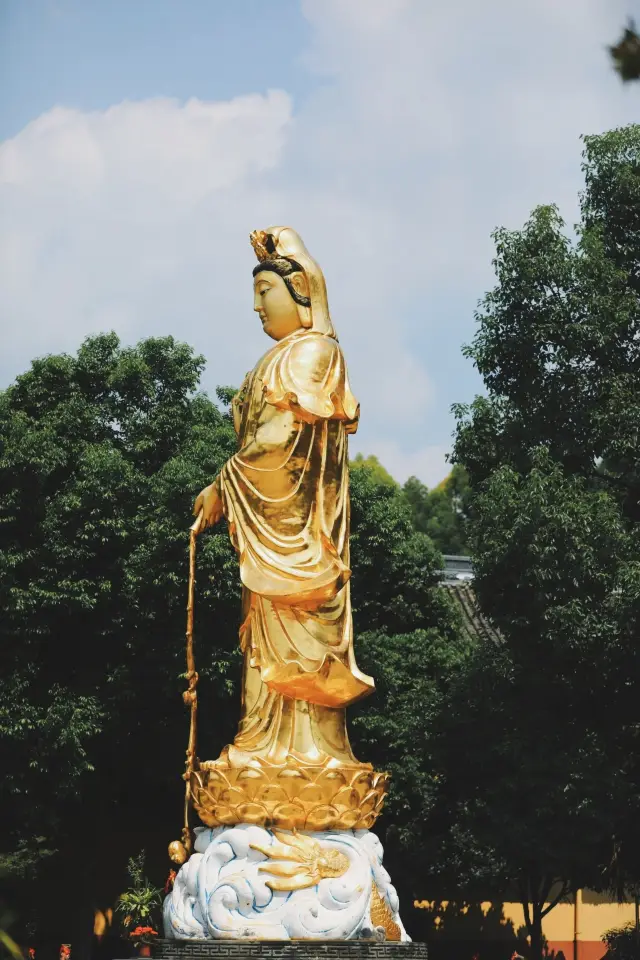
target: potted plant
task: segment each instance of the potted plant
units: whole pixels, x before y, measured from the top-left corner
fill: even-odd
[[[131,887],[121,894],[117,901],[116,910],[123,918],[121,922],[125,937],[135,948],[138,956],[151,956],[150,945],[158,934],[156,927],[161,903],[161,890],[151,885],[144,872],[145,854],[143,850],[137,857],[129,859],[127,872],[131,880]]]

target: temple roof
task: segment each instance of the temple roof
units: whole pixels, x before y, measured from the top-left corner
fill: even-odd
[[[440,571],[442,579],[441,583],[443,587],[449,590],[459,606],[462,615],[463,627],[469,636],[497,643],[502,641],[499,633],[489,620],[481,611],[472,588],[473,570],[471,558],[467,556],[451,555],[444,555],[444,569]]]
[[[443,578],[443,584],[457,584],[471,581],[474,575],[471,558],[469,556],[451,555],[443,555],[444,564],[444,569],[440,571]]]

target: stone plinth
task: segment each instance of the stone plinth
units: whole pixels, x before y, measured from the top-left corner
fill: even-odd
[[[208,940],[158,940],[153,947],[153,960],[427,960],[427,944],[410,942],[324,941],[272,941],[268,942],[221,940],[214,941]]]

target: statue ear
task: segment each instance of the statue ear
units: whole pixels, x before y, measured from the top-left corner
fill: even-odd
[[[299,295],[309,298],[309,285],[305,274],[301,272],[298,272],[293,274],[288,278],[291,285]]]
[[[305,274],[301,272],[297,272],[287,277],[287,281],[294,296],[303,297],[309,304],[309,285]],[[301,326],[308,329],[312,327],[312,319],[310,307],[297,301],[297,310]]]

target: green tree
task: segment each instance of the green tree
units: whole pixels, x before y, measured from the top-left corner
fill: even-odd
[[[397,482],[380,462],[378,458],[374,455],[365,456],[359,452],[350,462],[351,471],[357,471],[364,468],[375,477],[380,484],[394,488],[398,487]]]
[[[413,528],[411,513],[397,485],[392,486],[380,480],[377,470],[365,467],[351,473],[351,516],[352,596],[355,629],[358,634],[372,630],[384,630],[388,633],[405,633],[414,629],[424,629],[447,622],[449,606],[447,599],[440,591],[435,589],[442,564],[442,557],[431,540]]]
[[[601,675],[603,662],[618,655],[614,589],[627,544],[617,505],[600,492],[585,491],[583,481],[566,477],[545,451],[537,453],[530,472],[523,478],[507,467],[495,471],[476,501],[477,516],[474,588],[505,640],[501,643],[483,642],[465,664],[441,718],[437,767],[446,785],[441,804],[453,835],[437,862],[453,861],[461,877],[477,890],[482,883],[502,894],[513,892],[522,900],[534,958],[542,956],[542,918],[562,896],[584,885],[600,886],[602,866],[610,855],[618,814],[629,800],[629,787],[624,774],[626,760],[606,724],[593,722],[594,706],[606,700],[612,669]]]
[[[206,484],[235,446],[230,419],[196,389],[204,360],[170,338],[152,339],[125,350],[113,334],[89,338],[75,356],[53,356],[38,360],[0,398],[0,515],[2,536],[0,587],[3,612],[0,637],[2,689],[0,724],[4,763],[2,783],[2,852],[15,877],[23,874],[28,901],[59,942],[79,938],[60,902],[70,885],[86,900],[80,926],[86,928],[96,899],[107,905],[120,884],[115,865],[126,861],[127,831],[164,832],[180,820],[179,775],[184,753],[185,720],[179,696],[183,657],[184,606],[187,527],[194,491]],[[235,628],[238,594],[233,557],[223,530],[207,538],[201,549],[202,577],[198,600],[201,620],[216,627],[199,635],[204,702],[227,703],[237,661]],[[225,710],[217,712],[214,733],[223,736]],[[42,854],[63,850],[43,863]]]
[[[459,464],[455,464],[450,473],[441,484],[430,491],[417,477],[410,477],[403,486],[403,493],[412,510],[413,521],[415,529],[428,535],[438,549],[444,554],[463,555],[467,552],[467,529],[470,492],[468,479],[464,468]]]
[[[615,68],[623,82],[627,82],[640,79],[640,37],[637,32],[633,21],[631,20],[625,29],[621,38],[616,45],[609,47],[610,54]]]
[[[484,611],[493,618],[503,635],[504,683],[497,685],[491,659],[484,691],[505,691],[502,722],[484,729],[488,749],[510,762],[496,765],[495,783],[468,784],[466,813],[478,805],[490,812],[521,783],[529,788],[514,807],[507,849],[504,826],[489,816],[491,839],[507,877],[523,871],[526,847],[516,842],[524,828],[539,854],[532,873],[537,891],[545,875],[570,886],[584,881],[589,867],[602,877],[613,858],[619,878],[629,879],[637,863],[640,792],[637,715],[640,694],[639,599],[640,464],[637,439],[640,422],[640,276],[640,125],[584,139],[585,183],[576,243],[569,241],[555,207],[537,208],[523,230],[495,232],[497,286],[482,302],[475,339],[466,351],[483,377],[488,394],[456,409],[458,420],[454,459],[466,469],[472,489],[470,539],[476,570],[475,589]],[[538,910],[530,933],[538,956],[541,936]],[[535,764],[537,742],[548,763]],[[470,689],[481,690],[479,675]],[[538,787],[530,778],[539,770]]]

